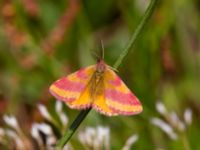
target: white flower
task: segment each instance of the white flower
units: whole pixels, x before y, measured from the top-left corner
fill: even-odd
[[[62,111],[62,102],[58,100],[56,102],[55,109],[57,113],[63,112]]]
[[[178,128],[178,130],[182,131],[186,129],[185,125],[179,118],[175,112],[171,112],[170,114],[170,118],[173,125],[174,126]]]
[[[131,146],[138,140],[138,135],[132,135],[132,136],[128,138],[123,148],[121,149],[124,150],[131,150]]]
[[[34,124],[33,124],[31,132],[31,134],[37,141],[39,145],[43,145],[43,143],[39,133],[39,131],[44,133],[46,136],[46,146],[49,148],[47,149],[51,149],[52,148],[52,144],[53,146],[56,142],[56,139],[53,133],[52,129],[48,124],[44,123],[39,123],[41,124],[36,123]]]
[[[45,123],[39,123],[41,124],[37,124],[37,126],[38,130],[39,130],[45,134],[48,135],[52,135],[53,133],[52,128],[50,127],[51,126]]]
[[[83,131],[79,133],[79,139],[81,143],[88,146],[93,148],[94,149],[103,149],[101,148],[108,150],[109,148],[110,132],[109,128],[100,126],[96,127],[98,128],[87,127],[85,131],[83,133]]]
[[[65,144],[65,145],[63,149],[64,150],[73,150],[73,148],[71,144],[69,143]]]
[[[61,101],[57,100],[56,102],[55,109],[58,115],[59,116],[61,121],[64,126],[66,126],[68,123],[68,118],[65,113],[64,113],[62,109],[63,105]]]
[[[151,123],[157,126],[165,132],[171,139],[176,140],[178,134],[180,137],[180,133],[182,133],[186,131],[187,127],[186,125],[190,125],[192,121],[192,110],[188,108],[188,109],[185,110],[184,115],[184,120],[182,120],[178,117],[177,113],[173,111],[168,113],[165,107],[161,102],[157,102],[156,104],[156,108],[158,111],[164,118],[167,122],[167,123],[164,121],[158,118],[155,118],[151,119]]]
[[[44,105],[40,104],[39,103],[38,108],[43,117],[46,118],[46,119],[51,121],[52,119],[52,118],[47,109]]]
[[[53,133],[52,129],[48,124],[44,123],[39,123],[41,124],[37,123],[34,123],[32,127],[31,132],[32,136],[37,139],[38,138],[40,137],[39,132],[40,131],[44,133],[46,135],[53,135]]]
[[[6,130],[6,134],[15,141],[15,143],[17,147],[17,149],[25,149],[24,143],[23,142],[20,137],[16,134],[17,133],[11,130]]]
[[[64,126],[66,126],[68,123],[68,118],[65,114],[64,112],[63,112],[59,114],[60,118],[61,121]]]
[[[43,143],[42,138],[41,138],[39,133],[38,124],[36,123],[35,122],[32,126],[31,130],[31,134],[33,138],[35,138],[40,146],[44,144]]]
[[[34,138],[38,139],[40,136],[38,131],[37,124],[35,122],[32,126],[31,130],[31,134]]]
[[[167,111],[163,103],[159,102],[156,103],[156,108],[159,113],[163,115],[167,114]]]
[[[52,147],[52,149],[55,143],[56,143],[56,139],[54,135],[51,135],[47,136],[47,138],[46,143],[47,147],[51,147],[50,148]],[[48,148],[47,148],[47,149],[48,149]]]
[[[18,131],[20,130],[19,125],[15,117],[13,116],[4,115],[3,118],[6,124],[7,124],[13,128]]]
[[[158,118],[152,118],[151,121],[151,123],[157,126],[165,132],[172,140],[176,140],[177,138],[177,136],[175,132],[174,132],[172,127],[168,124],[162,120]]]
[[[110,132],[109,128],[100,126],[97,127],[97,133],[96,134],[97,138],[96,136],[96,141],[98,141],[98,143],[104,143],[105,147],[105,149],[109,149],[110,134]]]
[[[184,113],[184,118],[185,122],[187,125],[191,125],[192,121],[192,110],[189,108],[187,108]]]
[[[79,133],[79,138],[80,142],[82,142],[84,144],[92,145],[94,138],[94,137],[96,133],[95,134],[95,129],[91,127],[87,127],[84,133],[83,131]]]
[[[171,112],[169,115],[170,119],[175,126],[179,121],[180,121],[176,113],[175,112]]]

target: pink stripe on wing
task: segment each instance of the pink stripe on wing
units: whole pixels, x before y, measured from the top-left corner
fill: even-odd
[[[84,68],[80,69],[79,72],[78,70],[76,74],[78,78],[83,79],[87,79],[88,75],[86,73]]]
[[[71,91],[80,92],[84,89],[85,85],[83,83],[75,82],[69,80],[65,77],[63,78],[62,78],[54,83],[54,85],[60,89],[65,90]]]
[[[115,76],[117,77],[113,80],[108,81],[111,82],[109,83],[115,86],[120,86],[122,82],[120,78],[117,76]]]
[[[140,104],[140,103],[136,97],[130,92],[128,93],[124,93],[116,90],[108,89],[105,91],[105,97],[108,99],[112,99],[110,100],[116,101],[123,104],[128,104],[135,105]]]

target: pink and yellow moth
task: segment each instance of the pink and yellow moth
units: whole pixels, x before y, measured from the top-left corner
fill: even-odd
[[[108,116],[125,115],[134,115],[142,112],[142,105],[138,99],[129,89],[124,83],[110,67],[101,59],[96,65],[92,65],[81,69],[76,72],[71,74],[56,81],[50,86],[50,93],[55,97],[60,100],[64,101],[70,108],[77,109],[82,109],[93,108],[100,113]]]

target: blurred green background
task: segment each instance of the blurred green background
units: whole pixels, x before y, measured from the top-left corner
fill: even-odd
[[[82,67],[96,63],[93,53],[101,50],[100,40],[103,40],[105,51],[105,61],[111,66],[113,65],[126,45],[144,13],[150,1],[146,0],[56,0],[0,0],[0,7],[0,112],[1,118],[5,113],[15,115],[26,132],[30,129],[31,123],[42,119],[37,110],[37,103],[44,103],[50,111],[56,100],[48,93],[48,88],[56,79],[69,74],[77,70]],[[123,61],[118,70],[119,75],[131,90],[135,93],[142,103],[144,110],[141,114],[134,116],[107,117],[99,114],[94,111],[90,113],[81,125],[80,129],[89,126],[105,125],[111,128],[111,134],[110,141],[111,149],[120,149],[131,134],[139,134],[139,139],[131,148],[138,149],[144,150],[149,149],[188,149],[183,145],[182,134],[178,132],[178,140],[172,140],[161,130],[150,123],[152,117],[162,117],[156,110],[155,106],[157,101],[162,101],[169,111],[175,111],[181,119],[186,108],[191,108],[193,113],[193,123],[184,131],[185,139],[189,145],[190,149],[195,150],[200,149],[199,141],[200,133],[200,18],[200,4],[198,0],[162,0],[157,4],[155,12],[148,23],[145,27],[140,37],[128,55]],[[65,107],[70,123],[76,116],[79,112]],[[75,149],[81,149],[81,145],[79,144],[75,135],[72,139],[71,143],[75,145]],[[5,123],[0,119],[1,127]]]

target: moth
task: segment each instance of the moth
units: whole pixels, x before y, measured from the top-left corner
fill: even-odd
[[[104,115],[108,116],[125,115],[134,115],[142,112],[142,105],[138,99],[130,90],[113,70],[112,68],[105,63],[103,59],[100,59],[96,65],[92,65],[81,69],[76,72],[71,74],[56,81],[51,85],[49,89],[51,94],[57,99],[65,102],[70,108],[75,109],[83,109],[92,108]]]

